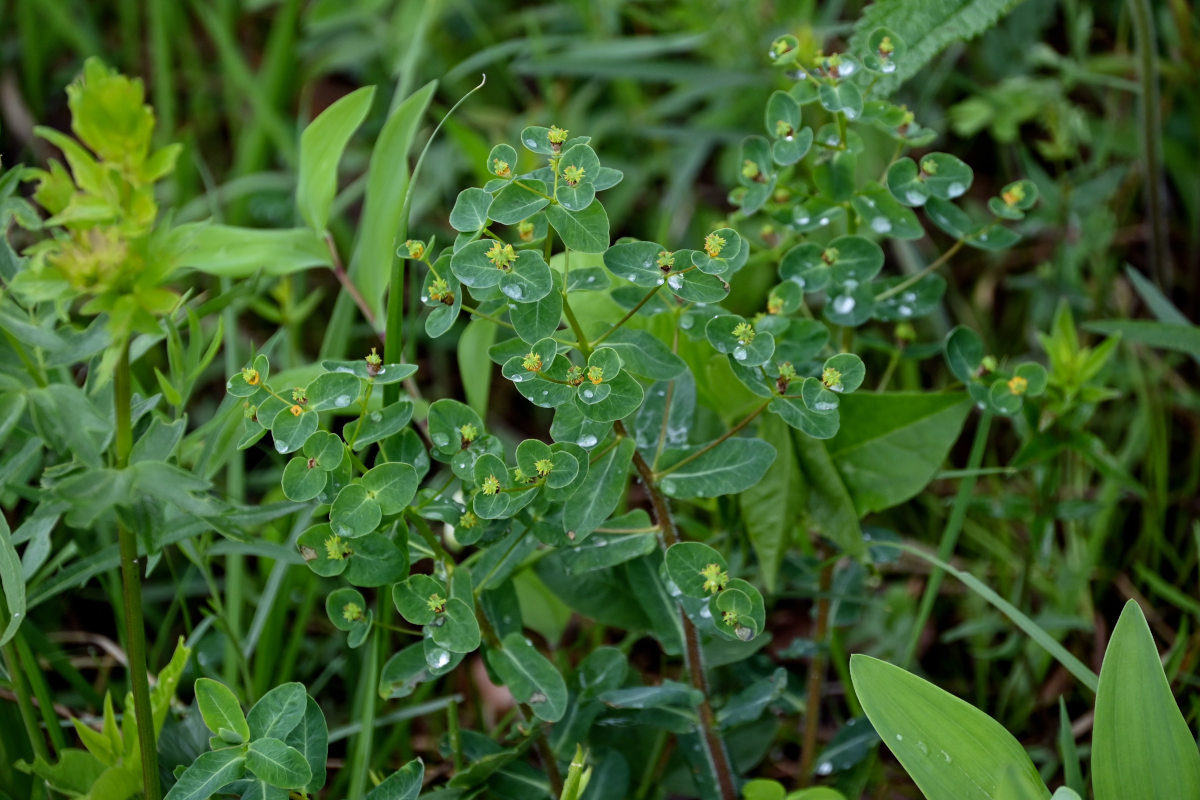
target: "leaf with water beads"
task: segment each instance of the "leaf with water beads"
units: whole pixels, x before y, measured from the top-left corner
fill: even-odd
[[[944,200],[952,200],[966,193],[973,181],[973,171],[970,166],[957,157],[943,153],[931,153],[923,156],[919,163],[920,175],[932,196]]]
[[[678,542],[667,549],[664,560],[664,567],[668,577],[685,596],[696,598],[707,598],[715,594],[728,583],[728,565],[723,555],[710,546],[699,542]]]
[[[895,161],[887,170],[886,179],[888,189],[897,201],[908,207],[919,207],[924,205],[931,195],[930,188],[922,178],[919,168],[913,159],[905,157]]]
[[[874,310],[875,296],[871,285],[867,283],[852,286],[850,283],[844,283],[840,288],[831,292],[824,308],[824,315],[826,319],[835,324],[850,327],[855,327],[861,325],[870,319]]]
[[[540,252],[532,250],[523,250],[518,253],[516,260],[510,269],[502,273],[499,283],[500,290],[508,298],[519,303],[537,302],[549,294],[553,287],[553,282],[550,269]]]
[[[289,453],[300,449],[311,434],[316,430],[318,422],[316,413],[301,410],[298,414],[291,409],[284,409],[275,415],[270,427],[275,448],[280,453]],[[300,409],[301,407],[297,405],[291,408]]]
[[[895,322],[923,317],[935,311],[939,306],[947,285],[945,280],[939,275],[930,273],[900,292],[881,299],[878,294],[873,314],[875,318],[886,321]],[[885,294],[905,281],[909,280],[909,276],[895,276],[878,281],[872,285],[879,294]]]
[[[830,411],[815,411],[806,406],[800,398],[788,397],[775,397],[768,406],[769,411],[778,415],[790,426],[816,439],[829,439],[836,435],[839,427],[839,416],[836,410]]]
[[[653,287],[661,284],[664,279],[663,266],[668,266],[673,254],[655,242],[641,241],[624,241],[614,245],[605,252],[603,258],[606,268],[618,277],[643,287]]]
[[[766,363],[774,352],[774,338],[768,333],[759,333],[742,317],[735,315],[720,315],[710,320],[706,326],[705,331],[708,340],[718,352],[729,355],[738,363],[744,366],[756,366]]]
[[[776,449],[769,443],[757,438],[735,437],[723,441],[677,468],[671,468],[693,454],[697,449],[664,450],[660,462],[660,470],[667,473],[660,480],[659,484],[664,493],[675,498],[712,497],[741,492],[757,483],[774,462]]]
[[[336,372],[327,372],[316,377],[305,389],[308,410],[316,412],[347,408],[357,399],[361,388],[361,379],[351,374]]]
[[[331,527],[336,534],[345,538],[354,538],[364,536],[376,530],[382,517],[380,505],[372,498],[369,491],[362,483],[353,482],[341,488],[330,509]]]
[[[284,494],[288,499],[297,502],[305,502],[315,498],[323,491],[328,480],[328,473],[324,470],[317,467],[314,463],[310,465],[311,459],[299,456],[291,459],[285,467],[281,477],[281,487]]]
[[[818,98],[822,106],[831,113],[842,112],[848,119],[853,120],[861,116],[863,109],[863,99],[862,92],[856,84],[848,81],[841,81],[834,84],[822,83],[818,89]]]
[[[862,225],[877,234],[895,239],[908,240],[918,239],[924,236],[925,232],[913,211],[902,205],[886,190],[879,185],[871,183],[852,199],[852,206],[860,218]]]
[[[397,433],[407,425],[412,418],[413,404],[411,400],[404,398],[380,409],[369,411],[359,420],[349,421],[343,429],[343,434],[349,441],[353,441],[353,449],[357,451]]]

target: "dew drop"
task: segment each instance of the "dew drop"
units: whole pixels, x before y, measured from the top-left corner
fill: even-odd
[[[850,278],[844,281],[843,286],[846,290],[853,290],[859,286],[859,281],[853,278]]]
[[[831,774],[833,770],[833,766],[831,762],[826,761],[819,764],[816,770],[816,773],[821,776],[825,776]]]
[[[946,751],[942,750],[941,753],[944,761],[948,764],[952,762],[952,758]]]
[[[343,394],[335,398],[334,403],[335,407],[342,408],[347,407],[351,403],[352,399],[350,395]]]
[[[748,357],[748,353],[746,348],[741,346],[737,346],[733,351],[733,355],[736,360],[741,361],[745,361]]]
[[[879,68],[882,73],[889,74],[895,72],[896,68],[896,64],[891,61],[886,61],[881,64]]]
[[[599,548],[606,547],[608,544],[608,540],[602,537],[597,537],[594,541],[594,547]]]
[[[928,745],[922,741],[918,741],[917,745],[922,754],[928,755],[929,751]]]
[[[589,434],[585,434],[578,439],[577,443],[580,447],[587,448],[593,447],[598,443],[598,439],[595,435]]]
[[[838,407],[838,403],[826,401],[822,401],[820,402],[815,402],[812,408],[816,411],[825,412],[834,410]]]
[[[664,587],[670,596],[674,597],[678,597],[682,595],[681,590],[675,582],[669,578],[666,578],[664,582]]]
[[[819,220],[819,224],[822,226],[827,226],[831,220],[826,216],[822,216]]]
[[[799,225],[807,225],[810,221],[810,216],[804,216],[796,219],[796,223]]]
[[[906,198],[909,204],[914,206],[923,204],[925,200],[925,196],[921,193],[915,190],[906,191]]]
[[[659,286],[663,285],[665,281],[666,280],[660,277],[656,281],[656,285]]]
[[[502,292],[511,299],[519,300],[523,299],[523,290],[521,286],[516,284],[508,284],[501,287]]]
[[[230,379],[226,384],[226,389],[231,391],[232,387],[232,382]]]
[[[419,297],[423,304],[424,303],[428,303],[429,299],[428,295],[423,294]]]
[[[370,414],[370,419],[374,422],[378,422],[382,421],[383,416],[380,411],[375,411]]]
[[[859,112],[852,108],[844,108],[843,112],[848,120],[854,120],[859,116]]]
[[[285,440],[275,439],[274,445],[276,450],[280,453],[285,453],[289,451],[289,447]]]
[[[680,327],[685,330],[691,329],[695,323],[691,317],[682,317],[680,320]]]
[[[966,188],[961,182],[953,182],[947,188],[947,193],[950,198],[955,198],[963,194]]]
[[[538,147],[538,142],[532,138],[527,138],[524,142],[527,147],[534,148]]]
[[[874,231],[881,234],[885,234],[891,231],[892,227],[890,221],[883,217],[876,217],[871,222],[871,226]]]
[[[450,655],[448,651],[441,649],[430,650],[429,657],[432,666],[436,669],[440,669],[446,666],[450,660]]]
[[[588,283],[592,283],[596,280],[594,274],[593,276],[589,276],[586,281]]]
[[[704,619],[711,619],[712,617],[711,609],[710,609],[707,604],[700,608],[699,612],[699,616]]]
[[[439,447],[446,447],[449,443],[449,439],[447,435],[442,433],[434,433],[431,438],[434,444]]]
[[[897,309],[897,313],[902,317],[906,318],[910,317],[914,314],[912,307],[905,305],[900,305]]]
[[[855,299],[848,295],[841,295],[833,300],[833,308],[836,313],[841,314],[849,314],[854,310],[856,303]]]
[[[664,480],[660,482],[660,487],[664,493],[671,494],[675,489],[673,481],[669,480]]]
[[[905,302],[915,302],[917,298],[916,293],[911,291],[905,291],[901,296],[901,300]]]
[[[898,732],[895,736],[895,737],[897,741],[903,741],[903,735],[899,733]]]
[[[851,61],[844,61],[839,66],[839,72],[841,76],[848,76],[852,74],[856,71],[856,64]]]
[[[684,281],[683,276],[676,274],[668,276],[667,283],[670,288],[677,291],[682,288]]]
[[[585,390],[581,392],[582,396],[586,399],[592,399],[594,396],[594,391],[589,389],[590,390]]]

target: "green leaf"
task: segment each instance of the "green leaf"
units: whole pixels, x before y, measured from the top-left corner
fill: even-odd
[[[501,648],[487,650],[487,661],[511,692],[518,702],[527,703],[537,717],[548,722],[558,722],[566,712],[568,696],[566,685],[561,675],[551,662],[542,655],[519,633],[511,633],[504,637]]]
[[[428,421],[429,433],[435,454],[448,458],[462,451],[476,437],[483,434],[484,427],[480,416],[468,406],[458,401],[449,399],[442,399],[434,402],[429,408]],[[472,438],[465,435],[470,432],[474,432]]]
[[[1086,330],[1109,335],[1118,334],[1125,341],[1188,354],[1195,359],[1200,359],[1200,326],[1140,320],[1100,320],[1085,322],[1081,326]]]
[[[329,473],[314,464],[310,466],[310,458],[298,456],[291,459],[284,468],[281,479],[282,491],[287,498],[296,502],[304,502],[314,499],[324,490],[329,478]]]
[[[392,599],[399,613],[410,623],[416,625],[426,625],[434,621],[438,612],[434,611],[435,597],[445,599],[448,593],[444,584],[431,576],[415,573],[392,587]]]
[[[775,459],[776,451],[773,445],[758,438],[734,437],[721,442],[707,451],[677,468],[672,467],[697,449],[665,449],[660,460],[660,472],[664,474],[658,483],[665,494],[678,498],[711,497],[742,492],[759,481]]]
[[[895,91],[900,85],[921,72],[931,60],[952,43],[972,39],[988,29],[1019,4],[1020,0],[880,0],[865,8],[856,24],[851,41],[851,50],[856,53],[871,53],[871,38],[880,27],[890,29],[906,45],[902,55],[894,59],[896,69],[889,74],[880,75],[873,88],[873,96],[885,97]]]
[[[605,379],[604,383],[593,387],[587,380],[580,388],[575,402],[585,418],[601,422],[613,422],[624,418],[635,412],[642,403],[644,392],[639,382],[626,372],[620,371],[611,380]],[[588,398],[588,391],[597,394],[598,398]],[[596,351],[593,356],[605,351],[601,349]],[[606,387],[608,392],[602,393]]]
[[[499,283],[500,290],[506,297],[519,303],[530,303],[539,301],[549,294],[553,286],[553,282],[550,269],[540,252],[532,250],[520,251],[512,268],[501,275]]]
[[[672,293],[683,299],[691,302],[708,304],[721,302],[729,294],[730,288],[728,283],[719,276],[706,273],[696,270],[688,270],[683,272],[672,272],[666,276],[666,284]]]
[[[342,372],[322,373],[304,389],[308,400],[306,410],[318,412],[349,407],[358,397],[361,387],[360,379],[355,375]]]
[[[250,731],[246,719],[236,697],[230,689],[217,681],[206,678],[198,678],[195,684],[196,702],[207,727],[215,734],[231,744],[239,744],[250,740]]]
[[[278,738],[260,738],[250,742],[246,755],[245,767],[264,781],[274,786],[287,789],[300,789],[307,785],[312,776],[311,771],[303,753],[289,746]]]
[[[838,150],[829,161],[822,162],[813,170],[813,180],[823,199],[838,204],[849,201],[857,188],[856,176],[857,158],[854,153],[848,150]]]
[[[903,240],[915,240],[925,236],[925,232],[913,211],[900,204],[895,198],[879,185],[871,183],[852,199],[852,206],[861,219],[863,226],[880,235]]]
[[[480,628],[473,608],[461,599],[451,598],[445,602],[445,610],[434,619],[427,629],[436,643],[453,653],[470,653],[480,646]]]
[[[180,246],[178,265],[183,268],[193,268],[210,275],[232,278],[246,278],[259,273],[276,276],[289,274],[316,266],[328,266],[332,263],[328,245],[317,233],[307,228],[285,229],[256,229],[204,223],[192,223],[175,228],[172,235],[187,244]]]
[[[924,205],[929,198],[931,193],[929,187],[924,180],[916,163],[913,159],[905,157],[897,160],[887,169],[886,180],[888,189],[897,201],[908,207],[919,207]]]
[[[419,482],[416,470],[408,464],[394,462],[381,464],[366,472],[362,477],[362,481],[370,496],[379,506],[382,513],[386,515],[399,513],[409,505],[415,495]]]
[[[671,256],[662,246],[654,242],[642,241],[630,241],[617,243],[604,252],[603,258],[605,267],[616,276],[640,286],[649,288],[661,285],[664,275],[658,264],[659,255]]]
[[[455,277],[464,285],[473,289],[489,289],[499,284],[504,272],[489,259],[487,254],[497,244],[490,240],[479,240],[466,245],[453,254],[450,263],[450,267]]]
[[[510,310],[510,320],[518,335],[524,341],[531,344],[552,335],[559,327],[563,311],[563,303],[562,294],[556,289],[549,292],[546,296],[534,303],[517,303]]]
[[[408,424],[412,417],[413,409],[412,400],[402,399],[381,409],[367,412],[361,419],[348,422],[343,430],[343,435],[353,442],[353,450],[358,451],[373,443],[384,439],[398,432]]]
[[[296,196],[298,208],[302,217],[312,230],[319,234],[325,231],[337,186],[337,170],[343,153],[353,133],[361,124],[370,108],[375,88],[368,85],[348,94],[331,105],[306,127],[301,136]]]
[[[586,479],[567,501],[563,513],[563,526],[568,535],[574,534],[575,542],[581,542],[607,519],[617,507],[626,488],[631,462],[636,445],[631,438],[624,437],[590,466]]]
[[[0,586],[2,586],[5,603],[6,623],[0,638],[0,645],[5,645],[12,640],[25,617],[26,609],[25,581],[23,575],[21,562],[13,544],[11,530],[6,520],[0,514]]]
[[[345,446],[340,437],[326,431],[318,430],[304,443],[303,454],[307,457],[315,460],[318,467],[326,472],[336,470],[343,460],[345,452]]]
[[[493,196],[488,192],[480,188],[469,188],[462,191],[458,196],[449,217],[449,223],[456,231],[472,233],[483,229],[488,221],[488,210],[493,201]]]
[[[586,144],[580,143],[572,146],[563,152],[559,161],[559,176],[556,199],[569,211],[578,211],[584,209],[593,201],[596,191],[594,181],[599,173],[600,162],[594,151]],[[573,187],[567,180],[567,168],[579,169],[583,176]]]
[[[1092,779],[1096,800],[1150,800],[1158,798],[1200,797],[1200,757],[1193,734],[1175,702],[1150,630],[1137,602],[1128,600],[1108,644],[1101,669],[1095,707],[1095,722],[1092,746]]]
[[[867,550],[858,521],[858,516],[851,497],[827,449],[826,443],[809,437],[793,435],[792,441],[796,449],[797,458],[809,496],[807,507],[809,526],[816,529],[831,540],[843,551],[854,556],[862,556]]]
[[[622,327],[616,330],[598,346],[612,349],[620,355],[623,368],[636,375],[657,380],[671,380],[682,374],[686,369],[686,363],[668,348],[662,341],[647,331],[626,328]]]
[[[347,580],[355,586],[366,587],[376,587],[386,585],[402,579],[409,574],[409,560],[407,546],[407,535],[401,527],[396,542],[381,532],[370,533],[363,537],[357,538],[349,545],[351,552],[345,559],[348,563],[345,573]]]
[[[321,365],[325,371],[353,375],[363,380],[373,381],[376,385],[384,385],[399,382],[413,375],[417,370],[417,366],[412,364],[396,363],[384,363],[377,367],[370,365],[365,358],[352,360],[322,360]]]
[[[829,456],[836,466],[860,516],[897,505],[914,496],[933,479],[958,437],[971,406],[969,399],[960,393],[864,393],[841,397],[840,411],[842,423],[838,433],[826,445]]]
[[[797,529],[804,503],[803,487],[793,447],[787,446],[779,448],[773,465],[760,481],[742,492],[739,501],[746,532],[760,566],[760,574],[768,592],[773,594],[779,568]],[[775,416],[767,416],[760,425],[759,436],[767,442],[789,442],[790,435],[784,422]]]
[[[801,400],[793,397],[774,397],[769,404],[767,410],[777,415],[790,426],[816,439],[828,439],[836,435],[840,426],[840,417],[836,408],[828,410],[813,410]]]
[[[283,739],[304,719],[307,696],[303,685],[297,681],[278,685],[271,689],[256,702],[247,715],[250,734],[253,739],[271,738]]]
[[[676,543],[667,549],[664,564],[667,574],[685,596],[696,598],[707,598],[717,593],[728,581],[728,564],[722,555],[715,549],[705,544],[698,542],[685,541]]]
[[[244,775],[245,769],[245,756],[240,748],[226,748],[201,754],[182,774],[163,800],[208,800],[226,786]]]
[[[861,91],[857,85],[849,81],[844,81],[833,84],[822,83],[818,88],[818,98],[822,106],[831,113],[840,112],[844,113],[847,119],[853,120],[861,116],[863,109],[863,97]]]
[[[569,211],[559,205],[552,205],[546,209],[547,220],[561,238],[565,247],[583,253],[603,253],[609,248],[609,221],[606,211],[599,201],[593,201],[586,209],[577,212]]]
[[[640,557],[654,551],[658,545],[657,537],[654,533],[636,534],[623,533],[615,534],[593,533],[586,541],[573,547],[560,550],[562,561],[568,572],[573,574],[606,569]]]
[[[316,413],[302,410],[299,414],[295,414],[288,408],[275,415],[270,427],[276,451],[282,454],[293,452],[301,449],[309,437],[316,431],[318,420]]]
[[[993,800],[1001,786],[1007,784],[1017,787],[1021,798],[1049,798],[1049,792],[1023,748],[1000,724],[970,704],[897,667],[861,654],[852,655],[850,666],[854,689],[873,726],[928,800]]]
[[[510,183],[498,192],[488,211],[490,217],[501,224],[514,225],[528,218],[549,204],[546,185],[542,181],[525,179],[519,182]]]
[[[416,800],[421,791],[424,775],[424,766],[420,759],[414,759],[384,780],[367,794],[366,800]]]
[[[330,520],[332,529],[337,535],[347,538],[355,538],[367,535],[375,530],[381,521],[382,513],[380,505],[362,483],[354,482],[347,485],[340,490],[330,509]]]
[[[945,356],[952,373],[964,384],[970,384],[975,378],[984,357],[983,343],[977,333],[964,326],[957,326],[947,336],[945,343]]]
[[[973,181],[973,171],[970,166],[955,156],[943,153],[930,153],[923,157],[919,163],[920,175],[931,195],[942,200],[952,200],[966,193]]]
[[[517,151],[510,145],[501,143],[494,146],[487,157],[486,167],[490,173],[501,178],[508,178],[515,172],[518,156]]]
[[[409,156],[415,137],[423,122],[426,110],[437,86],[437,81],[430,81],[414,92],[391,110],[372,149],[368,167],[364,203],[355,244],[348,268],[348,275],[371,307],[376,320],[384,319],[383,307],[392,266],[396,257],[397,238],[405,236],[408,226],[408,198],[410,185]],[[342,292],[337,306],[346,310],[335,312],[335,317],[352,309],[353,304],[348,293]]]

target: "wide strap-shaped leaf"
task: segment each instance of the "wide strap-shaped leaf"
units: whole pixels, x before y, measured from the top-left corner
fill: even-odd
[[[1092,780],[1096,800],[1156,800],[1160,798],[1200,798],[1200,758],[1194,738],[1173,697],[1148,625],[1137,603],[1131,599],[1126,604],[1105,653],[1097,692],[1092,750]]]
[[[314,231],[323,232],[327,225],[330,211],[337,187],[337,168],[350,137],[363,121],[370,107],[374,94],[374,86],[361,88],[340,99],[326,109],[306,127],[301,136],[299,170],[297,190],[297,204],[302,217]]]
[[[928,800],[994,800],[1002,789],[1028,800],[1043,800],[1050,795],[1028,755],[1014,737],[992,718],[964,701],[902,669],[882,661],[858,654],[852,656],[850,667],[854,689],[873,726]]]

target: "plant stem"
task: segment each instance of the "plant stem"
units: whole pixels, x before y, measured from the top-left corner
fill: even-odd
[[[699,691],[703,698],[699,707],[701,727],[700,736],[716,778],[722,800],[735,800],[738,796],[734,785],[733,770],[724,744],[716,730],[715,714],[708,697],[708,689],[698,632],[680,605],[679,612],[685,639],[685,663],[692,687]],[[668,548],[680,540],[676,526],[665,496],[658,485],[656,475],[640,453],[634,450],[633,461],[650,497],[656,521],[661,526],[664,547]],[[616,427],[618,435],[628,435],[622,422],[618,421]]]
[[[350,755],[350,786],[347,796],[352,800],[357,800],[365,795],[372,755],[376,712],[376,701],[379,676],[379,660],[386,633],[383,627],[377,627],[373,633],[359,671],[359,692],[356,698],[354,718],[361,722],[361,729],[355,739]],[[377,597],[376,615],[381,625],[386,625],[384,613],[391,604],[382,593]]]
[[[1146,202],[1150,239],[1152,268],[1161,288],[1165,290],[1171,286],[1172,273],[1169,258],[1167,220],[1163,210],[1162,182],[1160,172],[1161,144],[1161,124],[1156,45],[1152,6],[1149,0],[1130,0],[1131,19],[1137,52],[1140,87],[1140,117],[1145,179]]]
[[[772,400],[768,399],[743,419],[715,440],[690,454],[678,462],[654,474],[655,478],[661,478],[673,472],[708,452],[740,431],[764,411]]]
[[[404,284],[407,260],[393,256],[392,260],[387,300],[385,328],[384,333],[384,359],[386,363],[400,363],[403,359]],[[384,388],[383,402],[386,407],[399,400],[400,384],[386,384]]]
[[[661,286],[661,284],[651,289],[647,294],[618,321],[590,345],[594,348],[609,337],[636,314],[642,307],[654,297]]]
[[[828,636],[830,609],[830,596],[834,564],[833,560],[828,560],[820,571],[816,626],[813,641],[817,646],[810,664],[807,682],[807,695],[805,713],[805,724],[799,770],[801,786],[806,785],[811,781],[816,751],[822,689],[826,664],[826,659],[822,648]]]
[[[20,660],[28,677],[33,696],[37,698],[42,720],[50,739],[52,751],[60,754],[68,746],[56,716],[51,695],[43,674],[38,664],[34,653],[19,628],[13,639]]]
[[[952,556],[974,488],[986,446],[992,416],[990,411],[985,411],[981,414],[975,433],[970,452],[965,476],[959,486],[954,505],[948,518],[939,543],[938,556],[941,561],[948,562]],[[940,568],[934,568],[931,572],[912,628],[907,646],[899,663],[903,668],[909,668],[913,661],[921,633],[930,614],[944,575]]]
[[[331,257],[331,268],[344,290],[348,293],[372,328],[376,329],[376,321],[374,313],[356,285],[352,281],[344,268],[334,240],[332,234],[326,232],[324,237]],[[380,340],[384,341],[384,335],[380,333]],[[391,317],[389,308],[389,322]]]
[[[123,600],[130,679],[140,747],[145,800],[159,800],[160,794],[156,741],[150,702],[146,657],[145,634],[141,592],[141,579],[135,534],[118,518],[118,534],[123,590]],[[123,469],[127,466],[132,444],[131,409],[132,383],[129,339],[119,344],[120,352],[114,378],[116,426],[115,439],[116,468]]]

